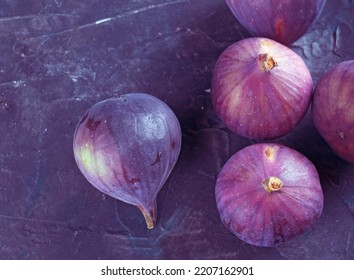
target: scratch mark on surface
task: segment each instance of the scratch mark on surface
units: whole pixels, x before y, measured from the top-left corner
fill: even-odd
[[[169,2],[158,4],[145,6],[141,8],[124,12],[113,17],[106,18],[90,23],[85,24],[78,27],[78,29],[81,29],[104,23],[106,23],[115,20],[129,16],[137,14],[151,10],[161,8],[167,6],[188,2],[188,0],[178,0],[176,1]]]
[[[25,221],[32,222],[48,223],[52,224],[65,225],[66,227],[67,223],[58,221],[47,220],[31,218],[20,217],[18,216],[13,216],[0,214],[0,218],[4,219],[15,220]]]
[[[69,28],[71,29],[67,29],[57,32],[51,33],[38,36],[28,38],[27,40],[32,40],[36,39],[45,38],[56,36],[57,36],[73,32],[74,30],[75,32],[75,28]]]
[[[19,20],[34,19],[40,18],[53,16],[60,17],[78,17],[71,14],[62,14],[58,13],[60,14],[50,14],[36,15],[18,16],[10,17],[6,17],[0,18],[0,23],[2,22],[6,22],[15,20]]]
[[[0,82],[0,86],[8,86],[10,85],[16,88],[21,87],[19,86],[25,85],[25,82],[22,80],[11,80],[13,81],[8,81]]]
[[[338,54],[336,50],[338,45],[339,45],[339,38],[340,34],[339,33],[340,31],[338,26],[336,26],[335,31],[333,33],[333,39],[332,37],[333,43],[332,52],[337,56],[341,57],[340,54]]]
[[[36,39],[49,37],[61,35],[73,32],[77,30],[83,29],[106,23],[126,17],[141,13],[147,11],[155,9],[161,8],[172,5],[188,2],[188,0],[178,0],[170,2],[169,2],[153,5],[144,6],[144,7],[137,9],[124,12],[115,16],[97,20],[93,22],[81,25],[75,28],[66,29],[61,31],[33,37],[27,38],[30,39]]]
[[[40,50],[45,44],[48,40],[49,41],[50,38],[49,37],[43,40],[43,41],[39,43],[36,49],[36,55],[38,55]]]
[[[50,101],[50,104],[53,105],[57,106],[59,104],[63,103],[76,102],[80,101],[84,98],[83,97],[75,96],[71,96],[73,97],[61,98],[63,97],[55,99],[54,99]]]
[[[111,21],[112,19],[112,17],[108,17],[110,18],[100,19],[102,20],[98,20],[94,23],[97,25],[107,22]]]

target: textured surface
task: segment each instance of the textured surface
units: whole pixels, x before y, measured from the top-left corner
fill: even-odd
[[[255,142],[236,136],[224,127],[214,113],[210,101],[210,88],[211,72],[219,54],[232,43],[250,35],[235,21],[224,0],[151,0],[147,1],[129,0],[104,1],[56,0],[39,1],[1,0],[0,5],[0,131],[0,259],[275,259],[354,259],[354,167],[335,156],[316,131],[309,114],[292,133],[276,141],[289,146],[305,154],[317,167],[323,187],[325,198],[323,214],[317,223],[305,234],[275,248],[260,248],[245,244],[230,233],[220,221],[215,204],[214,191],[216,177],[222,166],[231,155],[243,147]],[[183,131],[182,152],[176,167],[157,197],[158,219],[156,230],[148,231],[138,209],[104,195],[89,185],[76,166],[72,150],[72,140],[75,127],[83,113],[93,104],[109,97],[137,91],[150,93],[162,99],[173,109],[180,121]],[[315,83],[323,73],[338,62],[354,58],[354,0],[328,0],[322,15],[310,29],[306,35],[293,44],[292,49],[303,57],[311,72]]]

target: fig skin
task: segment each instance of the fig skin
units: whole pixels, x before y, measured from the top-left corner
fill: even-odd
[[[302,119],[309,107],[313,91],[313,84],[311,74],[301,57],[287,47],[270,39],[262,38],[248,38],[237,42],[226,49],[217,60],[213,73],[211,91],[211,98],[216,113],[227,127],[238,135],[253,139],[274,139],[285,135],[295,128]]]
[[[255,0],[226,0],[227,4],[234,15],[237,19],[253,36],[269,38],[288,46],[304,35],[321,12],[325,3],[325,0]]]
[[[321,214],[323,207],[323,194],[316,168],[305,156],[294,150],[285,146],[269,143],[271,144],[254,144],[243,149],[234,154],[224,165],[217,178],[215,191],[217,207],[223,224],[237,237],[247,243],[258,246],[271,247],[300,235],[308,229],[317,221]]]
[[[343,159],[354,164],[354,59],[340,63],[322,76],[317,85],[315,91],[312,108],[312,115],[314,124],[319,132],[335,153]]]
[[[133,93],[105,100],[94,105],[84,114],[75,131],[73,145],[74,154],[77,165],[88,181],[97,189],[106,194],[117,199],[136,206],[140,209],[145,219],[148,228],[152,229],[156,223],[156,198],[157,194],[164,184],[178,159],[181,147],[181,130],[179,122],[172,110],[163,102],[154,96],[143,93]]]

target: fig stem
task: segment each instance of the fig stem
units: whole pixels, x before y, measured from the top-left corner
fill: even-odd
[[[143,215],[145,219],[146,223],[148,229],[153,229],[155,225],[154,221],[153,221],[152,217],[151,217],[144,211],[142,211]]]
[[[155,227],[156,223],[156,207],[150,207],[150,209],[148,210],[140,206],[138,206],[143,215],[148,229],[153,229]]]
[[[262,185],[265,190],[270,193],[275,191],[279,191],[282,187],[283,186],[283,182],[277,177],[272,176],[265,179],[262,181]]]
[[[257,58],[258,64],[260,69],[264,71],[268,72],[275,67],[278,66],[277,62],[275,61],[273,57],[272,57],[267,54],[259,54]]]

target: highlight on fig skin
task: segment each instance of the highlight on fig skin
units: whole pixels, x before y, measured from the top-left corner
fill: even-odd
[[[78,125],[74,134],[73,147],[76,162],[80,170],[93,187],[106,194],[121,201],[134,205],[141,211],[146,223],[147,229],[155,228],[157,218],[156,197],[159,191],[165,183],[177,161],[181,147],[181,129],[177,118],[171,109],[163,102],[154,96],[143,93],[131,93],[115,98],[107,99],[92,106],[84,115]]]

